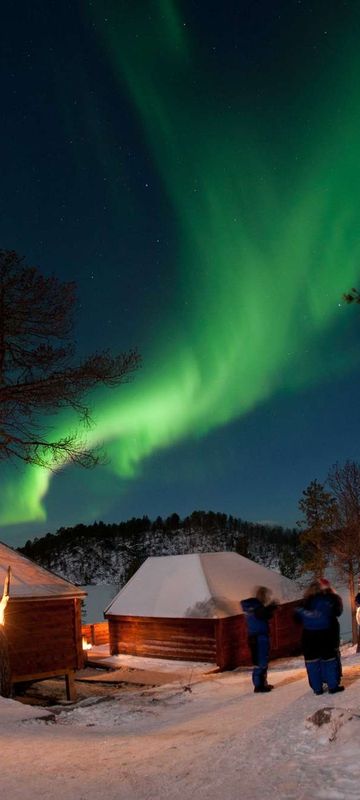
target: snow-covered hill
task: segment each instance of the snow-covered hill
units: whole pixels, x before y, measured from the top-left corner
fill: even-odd
[[[269,567],[278,569],[289,577],[295,577],[298,563],[297,549],[298,543],[295,533],[274,528],[236,521],[230,527],[226,515],[217,515],[225,517],[224,526],[214,525],[210,530],[200,525],[189,524],[170,529],[165,526],[157,528],[149,520],[149,526],[142,531],[138,524],[132,531],[130,521],[124,531],[120,526],[97,524],[90,526],[78,526],[72,529],[61,530],[55,535],[50,534],[25,546],[22,551],[42,565],[77,584],[110,583],[121,587],[148,556],[173,555],[200,552],[235,551]]]

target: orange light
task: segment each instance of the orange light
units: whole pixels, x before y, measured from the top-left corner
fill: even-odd
[[[3,593],[2,597],[0,601],[0,625],[4,625],[5,619],[5,611],[9,598],[11,569],[9,565],[5,579]]]
[[[3,596],[0,602],[0,625],[4,625],[5,617],[5,611],[6,607],[9,597],[7,596]]]

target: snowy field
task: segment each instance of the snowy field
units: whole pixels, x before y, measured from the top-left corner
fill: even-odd
[[[259,800],[265,797],[287,800],[358,800],[360,795],[360,658],[347,646],[343,657],[346,691],[337,695],[316,697],[309,691],[301,659],[283,660],[272,663],[269,677],[276,688],[269,695],[253,695],[248,670],[205,675],[189,671],[189,680],[151,688],[116,689],[109,695],[96,693],[76,705],[44,709],[0,698],[0,738],[1,796],[17,800],[52,798],[56,800],[176,800]],[[318,725],[308,720],[318,711]]]

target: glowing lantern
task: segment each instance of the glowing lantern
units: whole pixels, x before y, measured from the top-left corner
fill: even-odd
[[[4,626],[5,610],[9,599],[10,583],[11,569],[9,565],[7,572],[7,574],[5,578],[4,587],[2,598],[0,602],[0,625]]]

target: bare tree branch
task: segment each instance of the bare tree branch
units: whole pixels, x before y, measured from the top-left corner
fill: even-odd
[[[94,466],[102,456],[87,449],[85,438],[75,431],[57,441],[53,441],[44,422],[44,416],[68,408],[74,410],[83,426],[91,425],[91,414],[87,399],[90,392],[100,385],[112,388],[129,381],[140,365],[140,357],[136,349],[114,355],[107,351],[95,353],[78,362],[74,361],[75,348],[72,339],[74,314],[76,299],[74,283],[64,283],[53,277],[45,277],[35,268],[26,266],[22,258],[13,251],[0,251],[0,459],[16,458],[50,468],[56,468],[65,462],[76,463],[86,467]]]
[[[343,295],[343,299],[349,304],[355,303],[356,304],[360,304],[360,294],[358,290],[354,288],[352,288],[350,292]]]

